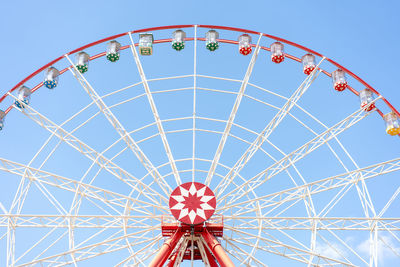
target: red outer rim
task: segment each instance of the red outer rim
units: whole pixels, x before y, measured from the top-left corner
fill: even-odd
[[[36,75],[54,64],[64,58],[65,55],[70,55],[101,43],[130,34],[152,31],[181,28],[189,28],[193,27],[218,29],[232,31],[254,34],[259,35],[261,34],[266,37],[295,47],[323,58],[323,55],[315,51],[301,45],[279,37],[255,31],[240,28],[212,25],[203,25],[187,24],[185,25],[174,25],[155,27],[147,28],[126,32],[101,39],[78,48],[71,51],[57,58],[38,69],[18,83],[0,98],[0,103],[12,92]],[[399,111],[394,108],[388,100],[383,97],[380,93],[358,76],[349,70],[333,60],[325,56],[326,60],[338,68],[342,69],[344,71],[349,75],[371,90],[385,102],[390,109],[400,117]],[[219,42],[226,43],[237,44],[237,41],[220,39]],[[285,53],[286,57],[300,62],[300,59]],[[106,53],[101,53],[91,57],[90,60],[104,56]],[[162,43],[171,41],[171,39],[156,40],[154,43]],[[44,84],[40,83],[31,90],[34,92]],[[358,95],[358,92],[349,86],[348,89],[354,94]],[[5,110],[6,115],[13,107],[13,104]],[[327,76],[332,76],[327,71],[322,70]],[[68,67],[59,72],[61,74],[68,70]],[[377,108],[377,112],[383,117],[383,113]],[[261,47],[261,49],[269,51],[269,48],[265,47]],[[195,38],[186,38],[187,41],[191,41]],[[120,49],[126,49],[130,45],[122,47]],[[198,38],[198,40],[204,41],[204,38]]]

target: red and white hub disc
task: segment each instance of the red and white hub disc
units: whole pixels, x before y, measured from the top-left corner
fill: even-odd
[[[172,214],[175,218],[181,222],[189,225],[193,225],[200,224],[206,221],[214,214],[216,206],[216,199],[214,194],[210,188],[203,184],[196,182],[189,182],[181,185],[176,188],[171,194],[169,201],[169,207]]]

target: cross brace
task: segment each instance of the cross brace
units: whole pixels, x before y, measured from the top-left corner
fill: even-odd
[[[164,265],[169,260],[167,266],[170,267],[178,266],[184,260],[202,260],[206,266],[215,267],[221,266],[222,267],[234,267],[233,263],[226,253],[214,234],[208,230],[206,226],[177,226],[175,232],[169,236],[157,254],[149,265],[149,267],[159,267]]]

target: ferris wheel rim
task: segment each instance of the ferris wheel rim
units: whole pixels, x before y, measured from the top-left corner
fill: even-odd
[[[396,113],[399,118],[400,116],[400,112],[385,98],[375,89],[360,77],[352,72],[351,71],[335,61],[311,49],[297,43],[272,35],[264,33],[246,29],[234,27],[213,25],[193,24],[184,24],[182,25],[172,25],[153,27],[140,29],[126,32],[110,36],[90,43],[70,51],[44,65],[20,81],[0,98],[0,103],[14,91],[41,72],[61,60],[67,56],[99,44],[127,35],[152,31],[185,28],[192,28],[197,27],[201,28],[216,29],[260,35],[295,47],[307,52],[324,58],[339,69],[341,69],[373,92],[389,107],[392,112]],[[223,43],[237,44],[238,41],[217,39]],[[105,56],[106,52],[104,52],[97,55],[90,57],[90,60]],[[31,89],[33,93],[43,85],[43,81]],[[164,43],[172,40],[168,38],[169,39],[157,40],[153,43]],[[358,95],[358,91],[354,90],[350,85],[348,88],[353,94]],[[300,62],[300,59],[299,59],[286,53],[284,54],[289,56],[287,57]],[[5,111],[7,115],[13,107],[12,103]],[[70,66],[60,71],[60,75],[67,71],[72,66]],[[376,110],[382,118],[384,114],[377,108]],[[260,45],[260,48],[264,50],[269,50],[270,49]],[[331,74],[321,69],[325,75],[329,76]],[[188,41],[193,41],[194,38],[184,38]],[[131,45],[126,45],[120,49],[126,49]],[[197,40],[204,40],[204,38],[197,38]],[[252,46],[255,47],[254,43]]]
[[[168,42],[172,39],[162,39],[164,40],[159,40],[158,39],[159,43]],[[92,59],[98,58],[104,55],[104,53],[101,53],[101,54],[93,56]],[[192,158],[188,157],[187,159],[183,159],[181,158],[173,160],[177,162],[180,160],[189,160]],[[128,237],[125,237],[126,243],[127,241],[128,248],[131,248],[130,244],[128,240]],[[238,42],[234,41],[224,40],[227,42],[225,43],[230,43],[235,44]],[[128,205],[129,201],[127,198],[126,205]],[[258,235],[257,239],[257,243],[260,240]],[[196,76],[196,73],[192,74],[194,75],[189,75],[192,76]],[[149,29],[144,29],[141,31],[146,31]],[[124,227],[125,234],[127,234],[126,230]],[[196,40],[201,40],[201,38],[197,38]],[[250,258],[253,254],[253,251],[250,256],[249,254]],[[200,117],[196,117],[196,119],[200,119]],[[194,161],[194,159],[198,160],[198,158],[193,158]],[[306,218],[310,219],[310,217],[303,217]],[[164,163],[162,164],[168,164],[168,162]],[[168,27],[173,27],[174,29],[174,26],[170,26]],[[219,161],[217,164],[221,164]],[[184,169],[179,172],[186,170]],[[112,37],[108,37],[110,38],[114,37],[113,35]],[[102,41],[104,42],[108,40],[106,40]],[[199,25],[194,25],[197,26],[201,26]],[[247,32],[250,33],[254,33],[252,32]],[[78,49],[78,51],[82,51],[80,50]],[[178,119],[182,119],[181,117]],[[366,218],[364,219],[368,219],[370,218]],[[158,169],[157,165],[156,168]],[[163,122],[163,120],[160,121]],[[226,121],[223,122],[226,123]],[[190,130],[190,129],[191,128],[187,129]],[[179,27],[182,28],[184,27]],[[149,28],[152,29],[154,28]],[[193,37],[192,40],[194,39]],[[269,49],[264,49],[267,50]],[[288,99],[287,97],[286,100]],[[125,210],[124,213],[125,215]],[[256,217],[251,217],[254,218]],[[188,27],[190,27],[189,25]],[[190,39],[189,37],[188,39]],[[107,39],[109,40],[111,39]],[[102,43],[101,41],[100,43]],[[72,53],[71,51],[70,53]],[[197,89],[199,89],[198,87]],[[210,119],[209,117],[208,119]],[[130,198],[130,195],[129,196]],[[343,220],[343,217],[342,218]]]

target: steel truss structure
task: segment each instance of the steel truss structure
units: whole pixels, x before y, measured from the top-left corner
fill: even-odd
[[[0,99],[3,104],[9,99],[12,103],[6,110],[7,124],[2,132],[10,146],[5,145],[0,155],[1,182],[0,217],[0,264],[8,266],[94,266],[158,266],[162,265],[249,266],[299,265],[314,266],[392,266],[400,263],[399,181],[400,159],[392,150],[397,138],[385,139],[384,131],[374,131],[386,111],[400,114],[383,96],[363,80],[336,62],[312,50],[281,38],[249,30],[211,25],[175,25],[137,30],[105,38],[67,53],[47,64],[20,82]],[[216,214],[203,225],[191,226],[181,224],[171,217],[167,202],[174,188],[188,181],[203,183],[212,189],[217,199]],[[52,65],[60,69],[60,81],[52,96],[45,96],[41,74]],[[104,44],[112,39],[120,42],[121,61],[104,66]],[[166,52],[172,31],[178,28],[187,32],[185,50],[178,52]],[[238,44],[236,37],[243,33],[251,35],[255,41],[250,55],[244,57],[232,49]],[[146,57],[140,54],[138,38],[140,33],[154,33],[154,54]],[[341,69],[347,74],[348,84],[345,92],[335,92],[330,81],[332,70]],[[285,45],[285,61],[278,64],[266,62],[265,56],[270,57],[270,44],[278,41]],[[310,53],[318,59],[313,70],[308,76],[296,71],[304,53]],[[90,72],[82,74],[71,57],[82,50],[90,53]],[[205,32],[212,29],[220,31],[219,49],[211,52],[204,49]],[[374,92],[376,98],[365,107],[351,101],[365,87]],[[15,91],[22,85],[31,86],[32,102],[18,107],[13,103],[21,101]],[[29,135],[18,136],[16,128]]]

